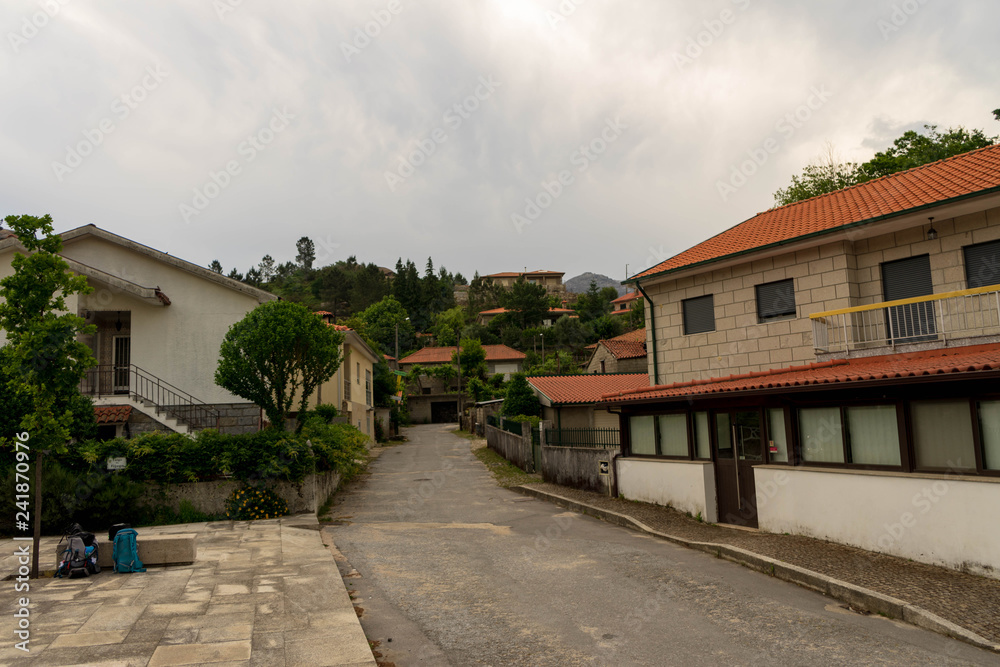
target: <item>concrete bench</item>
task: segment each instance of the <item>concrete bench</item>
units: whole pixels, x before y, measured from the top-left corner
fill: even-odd
[[[137,538],[137,546],[139,558],[145,566],[185,565],[193,563],[196,559],[195,534],[191,533],[181,534],[147,535],[139,534]],[[113,543],[102,539],[99,543],[99,553],[98,564],[103,568],[111,569],[113,564],[112,559]],[[66,547],[67,542],[63,541],[56,550],[57,566],[59,556]]]

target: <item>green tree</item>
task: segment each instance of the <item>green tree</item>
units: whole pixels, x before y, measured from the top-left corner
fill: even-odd
[[[282,429],[297,393],[301,395],[300,412],[308,410],[308,400],[317,387],[332,376],[341,364],[341,350],[344,334],[328,326],[301,304],[284,301],[272,301],[260,305],[228,330],[220,350],[220,360],[215,375],[215,383],[238,396],[253,402],[262,408],[273,426]]]
[[[386,296],[376,303],[370,306],[357,316],[365,335],[376,344],[385,353],[395,355],[395,345],[397,326],[399,334],[399,345],[401,354],[416,347],[415,330],[411,322],[407,320],[408,315],[402,304],[392,296]]]
[[[517,373],[512,375],[507,387],[502,411],[505,416],[523,415],[528,416],[540,416],[540,402],[527,381],[524,373]]]
[[[457,344],[457,338],[465,328],[467,324],[467,317],[466,312],[462,307],[456,307],[437,313],[432,324],[429,329],[430,333],[434,334],[435,344],[439,346],[449,346]]]
[[[893,142],[892,147],[878,153],[870,160],[861,164],[841,162],[829,145],[820,161],[806,166],[801,175],[793,176],[791,184],[786,188],[778,190],[774,196],[778,207],[824,194],[980,148],[992,145],[997,141],[997,137],[989,137],[980,129],[968,130],[962,127],[950,128],[943,132],[939,132],[936,125],[924,125],[925,132],[907,131]]]
[[[591,281],[588,291],[578,297],[574,308],[582,321],[586,323],[609,314],[612,310],[611,302],[619,296],[614,287],[597,288],[596,281]]]
[[[309,238],[303,235],[296,243],[297,254],[296,261],[301,268],[307,271],[311,270],[315,259],[315,243]]]
[[[893,146],[875,155],[873,159],[860,166],[866,180],[878,178],[973,150],[993,145],[998,137],[988,137],[980,129],[968,130],[962,127],[949,128],[943,133],[939,133],[936,125],[925,125],[925,134],[920,134],[912,130],[906,132],[893,142]]]
[[[992,112],[993,113],[996,120],[1000,121],[1000,107]]]
[[[13,274],[0,280],[0,327],[6,332],[7,344],[0,360],[4,365],[1,377],[7,382],[1,391],[14,393],[25,409],[18,425],[30,433],[32,451],[47,449],[65,453],[75,419],[73,404],[80,404],[79,385],[85,374],[96,362],[89,348],[77,339],[78,334],[94,334],[95,327],[87,325],[82,318],[68,311],[67,297],[92,292],[85,277],[72,274],[66,261],[58,255],[62,247],[61,238],[54,233],[51,216],[38,217],[24,215],[7,217],[3,220],[15,234],[29,254],[16,253],[11,263]]]
[[[484,381],[489,369],[486,361],[486,352],[479,340],[466,338],[462,340],[458,350],[453,355],[452,362],[458,366],[460,360],[462,376],[466,378],[478,378]],[[462,354],[459,360],[459,350]]]
[[[217,258],[210,263],[209,268],[212,271],[218,274],[223,274],[223,268],[221,264]]]
[[[626,322],[624,321],[628,316],[619,315],[617,316],[605,315],[589,323],[593,331],[594,343],[598,340],[604,340],[616,337],[624,332]]]
[[[529,283],[522,278],[513,284],[511,290],[504,295],[503,306],[509,310],[514,318],[522,329],[540,324],[546,319],[550,305],[545,288],[541,285]]]

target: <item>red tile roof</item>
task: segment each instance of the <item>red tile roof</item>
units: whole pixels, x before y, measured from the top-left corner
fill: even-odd
[[[527,378],[528,382],[554,404],[586,404],[598,402],[604,394],[647,388],[649,384],[649,375],[644,374],[597,374],[562,376],[540,376]]]
[[[1000,343],[853,359],[842,359],[730,376],[660,385],[638,390],[611,392],[604,396],[604,402],[611,404],[652,399],[671,399],[696,395],[769,390],[815,385],[850,384],[963,373],[969,376],[985,371],[1000,371]]]
[[[333,328],[338,331],[346,332],[353,330],[351,328],[343,325],[331,323],[328,322],[327,325]]]
[[[646,342],[646,332],[644,327],[621,335],[608,340],[617,341],[637,341]]]
[[[612,304],[625,303],[633,301],[640,298],[640,294],[636,291],[632,291],[611,301]]]
[[[116,405],[114,406],[94,406],[94,413],[97,424],[115,424],[127,422],[133,407],[126,405]]]
[[[870,221],[956,198],[1000,188],[1000,144],[997,144],[799,202],[766,211],[695,246],[633,277],[641,278],[714,260],[775,244],[861,222]]]
[[[536,271],[520,272],[504,272],[489,274],[483,277],[493,278],[512,277],[517,277],[531,275],[557,275],[559,276],[564,275],[564,272],[551,271],[545,270],[534,270]]]
[[[642,342],[637,341],[621,340],[610,339],[612,340],[603,340],[599,343],[605,346],[615,359],[630,359],[643,357],[647,357],[647,352],[644,339]]]
[[[458,349],[454,345],[445,347],[425,347],[401,359],[399,364],[442,364],[451,362],[453,353]],[[505,345],[482,345],[486,352],[486,361],[523,360],[527,355]]]

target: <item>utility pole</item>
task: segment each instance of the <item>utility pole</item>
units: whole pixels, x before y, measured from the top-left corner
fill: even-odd
[[[462,383],[461,360],[461,347],[460,330],[456,330],[457,348],[458,379],[458,416],[460,429],[462,426]]]

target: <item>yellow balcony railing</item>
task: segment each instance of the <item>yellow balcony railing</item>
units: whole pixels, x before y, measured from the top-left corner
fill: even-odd
[[[842,352],[913,343],[934,341],[945,342],[949,339],[985,336],[1000,336],[1000,286],[993,286],[957,291],[816,313],[810,316],[812,322],[814,346],[818,353]]]

